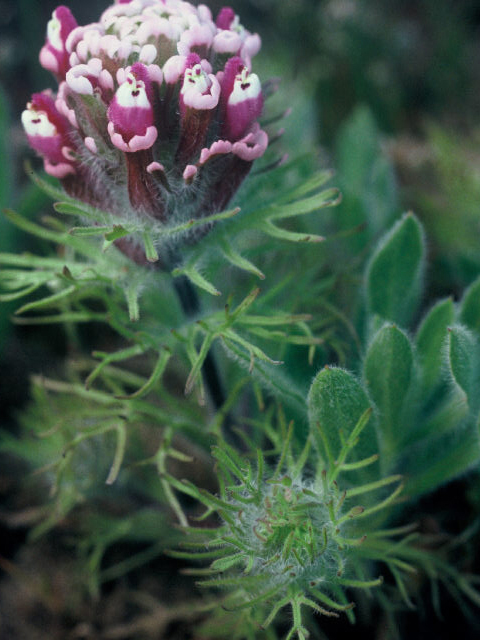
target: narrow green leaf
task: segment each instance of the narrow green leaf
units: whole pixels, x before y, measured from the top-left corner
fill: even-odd
[[[221,335],[225,342],[232,341],[237,343],[245,348],[250,353],[251,359],[250,373],[253,369],[254,363],[254,359],[257,358],[265,362],[276,365],[280,365],[284,362],[271,359],[263,350],[262,350],[254,344],[245,339],[232,330],[225,330]]]
[[[3,213],[11,223],[26,232],[46,240],[52,241],[58,244],[62,244],[64,241],[67,234],[53,232],[30,221],[11,209],[5,209]]]
[[[52,324],[94,322],[108,322],[108,314],[104,314],[84,311],[86,312],[72,312],[60,313],[55,315],[31,317],[26,318],[16,317],[14,320],[15,324],[22,325],[43,325]]]
[[[340,201],[340,193],[338,188],[331,188],[322,192],[301,200],[280,206],[273,206],[262,212],[262,216],[272,220],[277,220],[307,214],[333,205]]]
[[[159,258],[157,251],[155,247],[152,239],[149,233],[145,232],[143,235],[143,239],[146,257],[149,262],[158,262]]]
[[[171,356],[170,352],[163,348],[160,353],[156,364],[151,375],[145,384],[133,394],[124,396],[116,396],[122,399],[131,399],[144,397],[146,395],[153,389],[155,385],[162,376],[165,370]]]
[[[439,302],[431,309],[423,320],[417,333],[416,340],[417,350],[420,362],[423,387],[427,390],[431,388],[439,379],[442,367],[443,357],[442,349],[447,335],[447,328],[454,322],[455,308],[452,299],[448,298]]]
[[[55,306],[57,302],[66,298],[72,294],[76,290],[76,286],[73,285],[61,291],[46,297],[40,300],[28,303],[24,305],[15,312],[18,315],[24,313],[28,311],[39,309],[52,306]]]
[[[364,365],[364,379],[367,388],[378,409],[379,415],[378,426],[381,439],[390,455],[394,455],[393,449],[407,434],[408,425],[403,423],[404,408],[408,401],[408,395],[413,379],[413,351],[409,340],[405,333],[393,325],[388,325],[378,331],[368,349]]]
[[[259,227],[268,235],[275,238],[291,242],[312,243],[318,243],[324,241],[325,237],[314,234],[307,234],[290,231],[279,227],[266,220]]]
[[[53,199],[63,201],[69,199],[65,192],[54,185],[48,182],[39,176],[33,169],[30,162],[28,160],[25,164],[25,170],[28,175],[33,182],[46,194]],[[72,199],[71,202],[75,204],[77,202]]]
[[[125,453],[127,437],[127,432],[125,424],[116,425],[115,429],[117,436],[117,442],[113,464],[106,480],[106,484],[110,485],[114,483],[118,476]]]
[[[305,422],[306,416],[305,396],[303,390],[298,387],[294,380],[286,375],[285,371],[276,365],[272,365],[268,362],[257,362],[252,370],[250,356],[243,347],[230,341],[222,341],[222,345],[241,367],[249,371],[262,388],[274,394],[281,402],[284,406],[288,407],[298,415],[301,423]]]
[[[265,279],[264,273],[250,261],[233,249],[233,248],[229,243],[225,242],[222,247],[223,252],[225,256],[233,265],[242,270],[249,272],[256,276],[260,279]]]
[[[169,236],[188,231],[195,228],[211,224],[215,222],[231,218],[235,216],[240,212],[240,208],[236,206],[236,208],[196,219],[192,219],[182,224],[171,227],[166,227],[162,229],[159,235],[162,236]]]
[[[81,227],[72,227],[69,231],[70,234],[75,236],[82,237],[98,236],[103,235],[111,231],[111,227],[107,226],[93,226],[89,227],[83,226]]]
[[[260,289],[256,288],[247,295],[244,299],[232,312],[228,312],[228,320],[229,324],[232,324],[238,320],[241,316],[245,315],[246,312],[254,302],[260,293]]]
[[[188,395],[193,389],[199,375],[204,362],[207,356],[214,339],[214,335],[207,335],[204,340],[201,347],[197,357],[193,365],[187,380],[185,388],[185,394]]]
[[[406,326],[415,314],[421,293],[425,251],[423,230],[420,224],[413,214],[406,214],[380,241],[368,265],[366,275],[366,285],[367,307],[370,314],[376,314],[382,318]]]
[[[96,215],[96,210],[76,202],[71,201],[67,202],[62,201],[54,203],[53,208],[60,214],[78,216],[101,222],[103,222],[111,217],[108,213],[98,211]]]
[[[139,320],[140,316],[140,312],[138,299],[139,295],[139,286],[135,283],[126,289],[125,294],[128,306],[129,314],[130,321],[135,322]]]
[[[0,294],[0,302],[8,302],[13,301],[26,296],[38,289],[42,284],[32,284],[13,293],[7,294]]]
[[[333,177],[334,173],[330,170],[324,170],[316,173],[310,178],[301,182],[300,185],[290,190],[286,195],[281,198],[280,202],[291,201],[304,197],[320,188]]]
[[[309,314],[300,314],[296,315],[292,314],[278,314],[274,316],[268,316],[250,315],[244,316],[238,319],[238,323],[247,326],[277,326],[297,324],[307,322],[312,320],[312,316]]]
[[[109,354],[101,352],[94,352],[92,356],[103,359],[102,360],[86,379],[85,386],[88,390],[93,382],[107,365],[113,362],[118,362],[140,355],[144,353],[144,348],[139,345],[135,345]]]
[[[183,267],[174,269],[171,274],[175,277],[186,276],[194,284],[200,288],[215,296],[220,296],[221,292],[216,289],[209,281],[205,279],[195,267],[191,266],[185,266]]]
[[[64,259],[52,258],[47,258],[40,256],[33,255],[25,253],[20,254],[0,253],[0,264],[5,264],[11,266],[32,268],[39,269],[52,269],[56,271],[61,271],[65,265]]]

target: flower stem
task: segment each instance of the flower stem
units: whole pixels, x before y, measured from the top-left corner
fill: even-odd
[[[203,379],[211,401],[216,410],[220,409],[223,405],[226,399],[217,364],[211,349],[205,359],[203,366]],[[186,276],[181,276],[173,281],[179,300],[183,310],[187,317],[193,317],[199,313],[200,309],[200,303],[196,291]],[[226,422],[230,421],[227,415]]]

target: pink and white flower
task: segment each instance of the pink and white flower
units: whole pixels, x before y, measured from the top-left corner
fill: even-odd
[[[61,5],[55,10],[48,25],[46,42],[40,54],[41,64],[53,73],[59,83],[58,94],[46,92],[34,96],[21,117],[30,145],[44,160],[45,171],[60,178],[67,192],[122,219],[134,216],[167,224],[169,220],[200,218],[216,212],[226,205],[255,162],[268,148],[268,137],[258,123],[264,104],[261,81],[252,70],[252,58],[260,48],[260,37],[245,30],[232,8],[224,7],[215,20],[206,5],[195,6],[185,0],[117,0],[102,13],[97,22],[80,27],[68,8]],[[124,238],[118,247],[127,253],[129,244]],[[130,254],[137,262],[139,253],[136,245]]]
[[[70,10],[66,6],[61,6],[54,10],[52,17],[47,26],[47,35],[46,42],[40,53],[40,62],[42,66],[53,73],[59,81],[65,78],[65,74],[69,67],[69,54],[66,47],[66,42],[69,35],[78,25]]]
[[[76,173],[75,163],[69,135],[70,131],[69,123],[56,109],[54,99],[47,93],[38,93],[33,95],[31,101],[22,114],[22,122],[30,145],[44,160],[44,167],[47,173],[58,178],[64,178],[68,175]]]
[[[152,84],[146,67],[138,61],[131,68],[124,81],[118,88],[108,108],[108,130],[112,143],[123,152],[130,153],[151,148],[157,138],[157,130],[154,125],[153,94]]]

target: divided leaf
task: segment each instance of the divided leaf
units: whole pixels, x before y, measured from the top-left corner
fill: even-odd
[[[366,283],[367,308],[370,314],[375,314],[386,320],[394,322],[406,327],[416,312],[421,291],[425,252],[423,230],[418,220],[411,214],[407,214],[381,239],[367,268]]]

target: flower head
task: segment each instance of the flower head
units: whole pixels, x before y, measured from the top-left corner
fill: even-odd
[[[258,76],[252,72],[252,58],[260,49],[260,38],[243,27],[233,9],[225,6],[214,20],[208,7],[179,0],[117,0],[92,24],[80,27],[68,8],[61,5],[55,10],[48,25],[46,42],[40,54],[40,63],[53,73],[60,84],[56,95],[50,92],[35,95],[21,118],[30,144],[43,157],[45,170],[60,179],[69,194],[119,218],[166,222],[206,217],[224,208],[250,170],[253,162],[263,155],[268,145],[268,137],[257,122],[263,108],[262,88]],[[138,260],[138,246],[130,252]],[[120,245],[128,253],[128,242]]]
[[[55,106],[55,102],[48,92],[34,94],[26,109],[22,114],[22,122],[30,144],[43,157],[45,170],[52,175],[59,178],[63,178],[76,172],[74,159],[72,155],[71,141],[69,137],[70,125],[66,118],[59,113]]]

